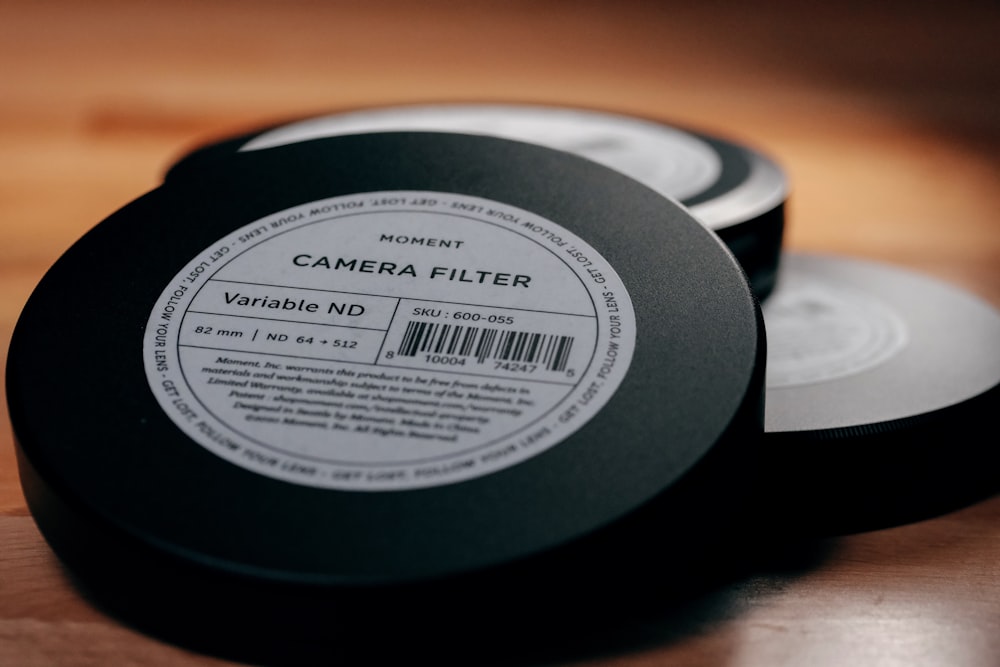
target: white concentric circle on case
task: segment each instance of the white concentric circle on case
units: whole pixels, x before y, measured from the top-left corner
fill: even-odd
[[[768,339],[767,384],[769,388],[786,387],[826,381],[865,371],[887,360],[904,348],[909,337],[904,321],[886,304],[858,290],[817,280],[808,276],[802,276],[788,282],[765,302],[762,309],[766,318]]]
[[[931,277],[888,265],[844,257],[790,253],[783,256],[777,287],[762,308],[768,339],[768,355],[765,427],[767,432],[818,431],[892,422],[951,407],[989,391],[1000,383],[1000,312],[969,293]]]
[[[394,131],[430,131],[481,134],[516,140],[577,154],[617,170],[668,196],[681,200],[700,193],[715,184],[722,170],[721,159],[712,146],[690,133],[661,124],[624,116],[585,110],[542,106],[456,104],[452,105],[405,106],[381,108],[327,115],[291,123],[262,133],[244,145],[240,150],[251,151],[343,134]]]

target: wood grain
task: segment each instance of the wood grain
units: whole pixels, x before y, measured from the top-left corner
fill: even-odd
[[[957,283],[1000,307],[1000,138],[1000,6],[986,2],[841,3],[831,7],[794,3],[513,2],[234,2],[5,1],[0,7],[0,345],[5,353],[18,313],[45,269],[81,234],[123,204],[156,185],[171,161],[204,141],[288,117],[372,104],[448,100],[530,101],[594,106],[682,122],[765,149],[787,169],[792,185],[786,242],[788,248],[836,252],[897,263]],[[607,650],[559,659],[563,664],[638,665],[994,667],[1000,663],[1000,497],[924,522],[826,541],[816,561],[758,573],[721,592],[725,602],[691,609],[690,618],[658,618]],[[20,492],[6,412],[0,430],[0,665],[209,665],[221,662],[142,635],[100,613],[77,591],[37,532]],[[67,336],[67,369],[78,351]]]

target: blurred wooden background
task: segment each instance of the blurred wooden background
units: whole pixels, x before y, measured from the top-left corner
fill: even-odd
[[[94,0],[90,2],[0,0],[0,346],[4,354],[20,308],[45,270],[77,237],[118,207],[156,185],[169,163],[197,144],[288,117],[384,103],[458,100],[519,101],[596,106],[684,123],[762,148],[783,164],[791,180],[786,247],[847,253],[906,265],[957,283],[1000,306],[1000,9],[996,2],[807,3],[711,1],[698,3],[582,0],[309,2]],[[762,573],[733,588],[727,610],[675,627],[667,619],[644,630],[646,640],[597,655],[574,657],[565,664],[620,665],[994,667],[1000,663],[1000,497],[948,515],[906,526],[830,540],[825,560],[804,571]],[[78,595],[37,533],[21,495],[5,410],[0,427],[0,665],[206,665],[218,662],[148,638],[107,618]]]

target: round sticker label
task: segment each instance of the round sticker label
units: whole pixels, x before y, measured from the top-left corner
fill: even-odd
[[[339,197],[304,204],[246,224],[197,255],[167,284],[149,317],[142,350],[149,385],[165,413],[195,443],[245,469],[289,482],[333,489],[367,491],[413,489],[473,479],[512,466],[557,445],[599,413],[625,377],[635,345],[635,318],[628,292],[611,265],[581,238],[549,220],[517,208],[481,198],[438,192],[389,191]]]
[[[768,336],[767,388],[788,387],[832,380],[868,370],[890,359],[906,346],[908,339],[905,323],[885,304],[859,291],[830,285],[800,276],[789,286],[776,291],[762,306]]]

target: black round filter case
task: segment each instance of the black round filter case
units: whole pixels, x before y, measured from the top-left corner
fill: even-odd
[[[34,290],[15,328],[7,370],[8,397],[25,496],[42,533],[95,599],[130,622],[190,645],[255,657],[273,651],[282,662],[309,646],[329,657],[359,643],[367,651],[405,647],[381,639],[450,628],[456,639],[496,627],[512,603],[537,632],[595,617],[605,598],[639,599],[656,585],[683,581],[741,522],[761,426],[765,347],[759,307],[732,253],[684,208],[616,171],[561,151],[493,137],[425,132],[338,136],[242,152],[196,179],[171,179],[100,222],[59,259]]]
[[[768,359],[762,489],[773,521],[792,532],[825,533],[849,532],[888,526],[941,513],[986,496],[1000,488],[1000,455],[989,424],[1000,403],[1000,314],[983,300],[938,280],[889,265],[843,257],[795,253],[784,256],[777,289],[763,306],[768,338]]]

